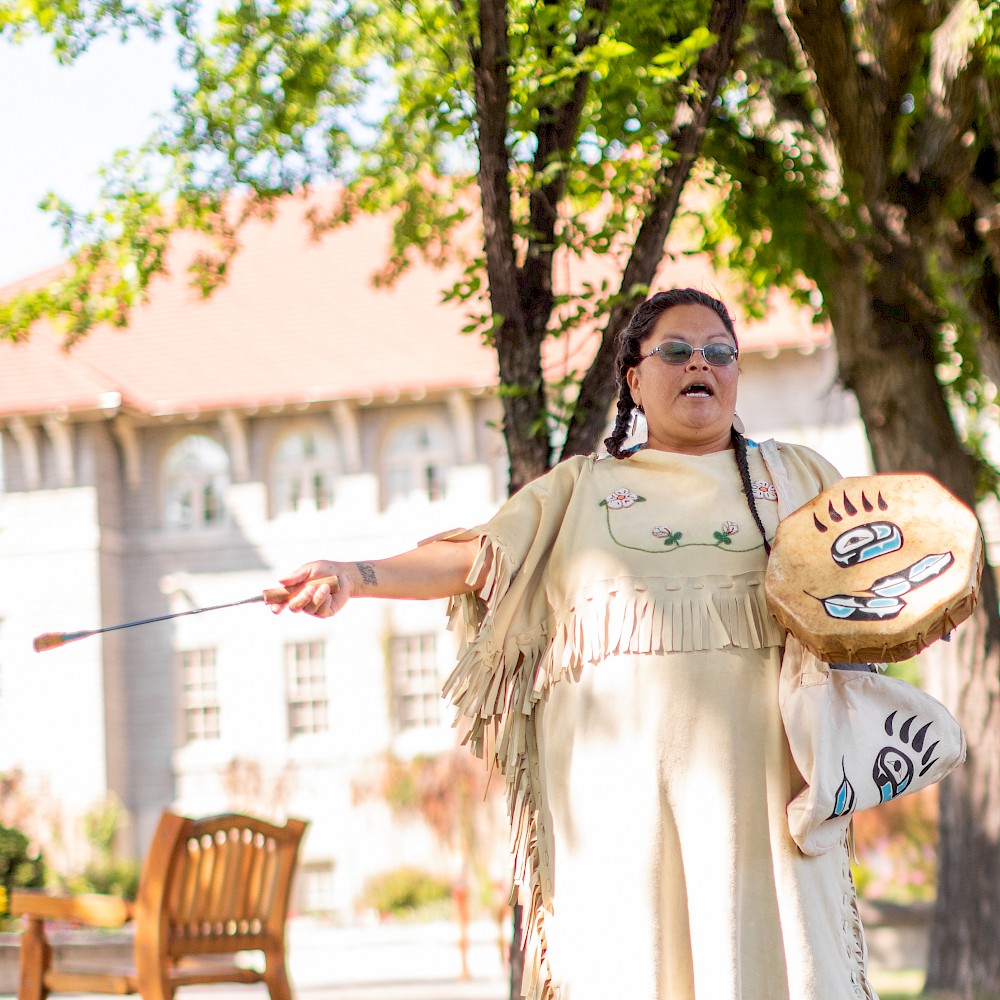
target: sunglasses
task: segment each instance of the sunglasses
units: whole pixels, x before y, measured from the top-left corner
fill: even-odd
[[[738,351],[734,346],[724,343],[710,343],[703,347],[697,348],[683,341],[673,340],[661,344],[647,354],[643,355],[643,359],[656,355],[666,364],[678,366],[686,364],[696,352],[700,352],[706,363],[717,367],[725,367],[731,365],[738,357]]]

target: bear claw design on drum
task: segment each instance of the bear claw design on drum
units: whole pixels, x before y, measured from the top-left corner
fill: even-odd
[[[901,596],[938,577],[955,562],[952,552],[929,554],[902,570],[876,579],[863,594],[839,594],[818,598],[829,617],[847,621],[884,621],[896,618],[907,605]],[[831,545],[830,556],[839,567],[848,568],[900,550],[904,543],[903,532],[894,521],[877,520],[854,525],[839,534]],[[828,502],[828,516],[835,524],[858,514],[858,508],[844,491],[842,498],[843,513],[837,510],[832,501]],[[862,491],[860,505],[864,512],[887,512],[889,505],[880,492],[874,504]],[[817,531],[825,533],[831,529],[814,512],[813,521]]]
[[[831,556],[838,565],[846,568],[898,550],[904,545],[903,533],[895,521],[877,520],[854,525],[839,534],[831,546]],[[844,491],[842,495],[843,514],[838,511],[831,500],[828,504],[828,515],[831,522],[838,523],[849,517],[858,515],[858,508]],[[862,490],[860,503],[864,512],[871,513],[876,509],[886,513],[889,505],[880,492],[874,505]],[[814,512],[813,521],[817,531],[824,533],[830,530],[829,524],[824,523]]]

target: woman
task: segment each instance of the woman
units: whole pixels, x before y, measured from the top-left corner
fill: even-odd
[[[528,923],[524,991],[529,998],[571,1000],[850,1000],[875,997],[865,973],[865,951],[845,847],[813,859],[800,854],[788,835],[785,806],[802,785],[790,760],[778,709],[778,676],[784,636],[764,605],[763,574],[777,519],[777,492],[759,449],[734,428],[739,346],[724,304],[697,290],[660,292],[639,306],[622,338],[618,359],[619,411],[606,458],[571,457],[518,493],[482,528],[441,537],[400,556],[372,563],[313,562],[281,582],[294,593],[287,607],[321,616],[334,614],[353,596],[428,598],[459,594],[467,625],[467,645],[445,691],[467,720],[473,749],[495,755],[507,780],[518,890]],[[797,491],[809,497],[840,477],[832,466],[806,448],[781,445],[782,470]],[[622,449],[635,410],[644,413],[649,437],[642,449]],[[341,581],[336,593],[318,579],[334,575]]]

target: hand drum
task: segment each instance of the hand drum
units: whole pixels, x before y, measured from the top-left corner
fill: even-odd
[[[891,474],[842,479],[779,523],[765,578],[765,591],[772,616],[819,658],[828,662],[892,662],[910,658],[970,616],[977,601],[985,551],[979,525],[974,513],[931,477],[923,474]]]

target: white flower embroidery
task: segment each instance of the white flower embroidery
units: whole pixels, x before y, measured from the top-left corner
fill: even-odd
[[[668,527],[664,525],[655,525],[652,530],[653,537],[663,539],[665,546],[679,546],[682,536],[682,532],[674,532]]]
[[[601,502],[610,509],[619,509],[631,507],[634,503],[644,501],[645,498],[638,495],[626,488],[621,488],[614,491]]]
[[[739,526],[735,523],[731,521],[726,521],[722,526],[722,530],[726,535],[731,536],[735,534],[739,531]]]
[[[752,482],[752,492],[755,499],[764,499],[773,501],[777,500],[777,495],[775,487],[771,484],[762,480]]]

